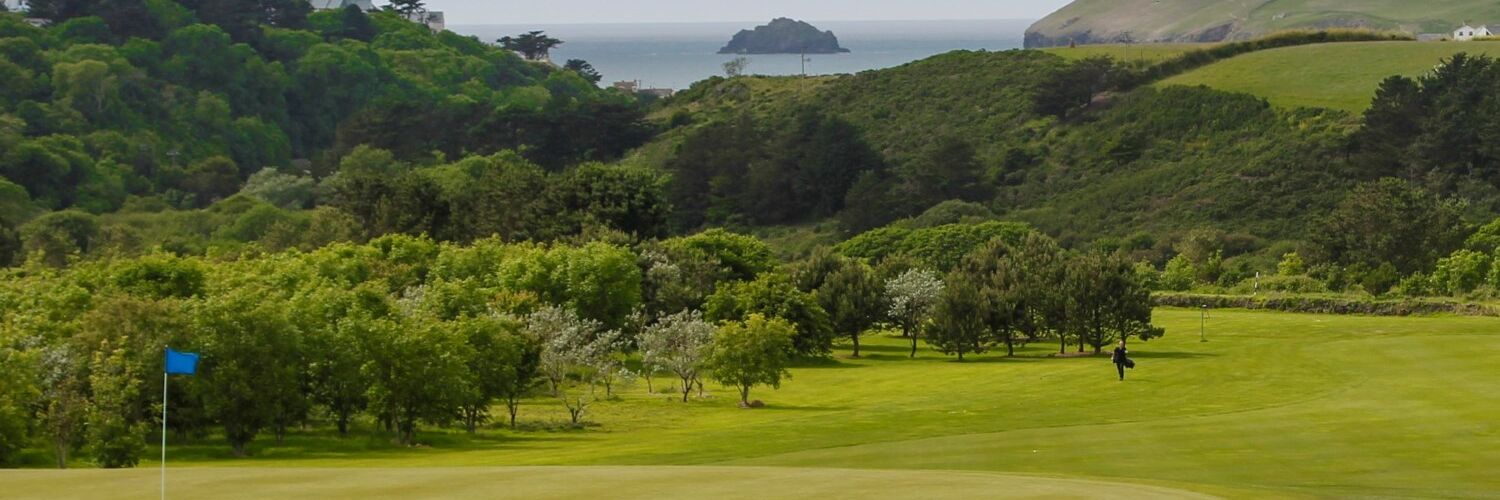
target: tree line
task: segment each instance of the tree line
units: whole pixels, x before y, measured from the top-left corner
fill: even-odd
[[[165,347],[202,353],[200,374],[172,383],[170,431],[179,437],[221,439],[237,457],[249,454],[258,439],[280,440],[306,425],[329,426],[343,436],[366,428],[404,446],[419,443],[421,429],[436,426],[476,431],[487,424],[516,426],[528,400],[558,400],[573,426],[587,421],[591,407],[644,380],[650,392],[658,375],[676,380],[668,390],[688,402],[711,381],[733,389],[742,407],[759,406],[750,394],[757,386],[780,387],[795,360],[827,357],[841,337],[858,357],[861,336],[892,327],[912,339],[912,357],[922,338],[935,350],[961,359],[997,347],[1049,340],[1096,350],[1117,338],[1150,339],[1162,333],[1150,325],[1149,295],[1122,256],[1068,253],[1035,231],[977,243],[956,268],[943,274],[917,256],[898,253],[873,262],[825,248],[804,261],[778,264],[765,243],[750,237],[715,229],[695,235],[623,245],[599,241],[546,245],[483,239],[464,245],[395,234],[362,244],[338,243],[316,249],[207,258],[164,254],[86,261],[61,270],[38,264],[10,270],[0,289],[0,361],[4,362],[0,395],[0,464],[15,465],[22,450],[45,448],[59,467],[83,460],[108,468],[138,464],[160,415],[160,392],[153,389]]]

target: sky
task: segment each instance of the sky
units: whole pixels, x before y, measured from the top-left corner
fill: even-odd
[[[1072,0],[540,0],[523,1],[507,0],[427,0],[428,9],[444,11],[448,25],[487,24],[631,23],[662,22],[766,21],[778,16],[806,20],[937,20],[960,19],[1038,19],[1060,8]],[[386,0],[375,0],[376,5],[383,5]]]

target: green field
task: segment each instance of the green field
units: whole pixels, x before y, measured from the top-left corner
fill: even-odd
[[[1460,52],[1494,55],[1500,54],[1500,43],[1484,42],[1357,42],[1309,45],[1254,52],[1224,60],[1163,81],[1158,85],[1205,85],[1222,90],[1247,93],[1263,97],[1276,105],[1286,107],[1320,107],[1359,112],[1368,107],[1380,82],[1392,75],[1417,76],[1431,69],[1444,59]]]
[[[656,497],[786,496],[949,497],[1010,493],[1017,496],[1168,497],[1193,493],[1234,497],[1343,496],[1422,497],[1485,497],[1500,491],[1500,480],[1488,467],[1500,460],[1500,394],[1492,390],[1500,371],[1500,321],[1470,317],[1386,318],[1219,311],[1208,321],[1208,342],[1200,343],[1198,311],[1167,309],[1156,314],[1168,337],[1133,347],[1140,366],[1124,384],[1113,380],[1113,368],[1103,358],[1053,358],[1057,345],[1029,345],[1017,360],[991,355],[958,364],[924,349],[917,360],[906,359],[901,339],[884,337],[867,340],[868,357],[797,368],[781,390],[751,393],[770,404],[765,410],[735,410],[731,391],[712,387],[710,399],[684,404],[635,386],[619,401],[597,403],[591,428],[546,430],[545,421],[565,419],[562,409],[537,401],[522,409],[527,431],[486,430],[473,439],[459,432],[427,432],[418,437],[432,446],[395,450],[379,437],[338,439],[323,431],[295,433],[279,446],[263,435],[253,448],[254,458],[232,462],[225,445],[211,440],[174,446],[174,491],[182,498],[266,498],[294,493],[322,499],[381,496]],[[156,494],[154,462],[132,471],[0,471],[1,496],[28,498],[145,498]]]
[[[1206,0],[1077,0],[1034,24],[1028,31],[1059,39],[1086,33],[1095,38],[1111,39],[1127,34],[1131,40],[1147,42],[1191,40],[1200,34],[1228,26],[1227,40],[1254,38],[1287,29],[1355,26],[1415,33],[1446,33],[1466,22],[1480,24],[1500,21],[1500,4],[1486,0],[1250,0],[1239,1]]]

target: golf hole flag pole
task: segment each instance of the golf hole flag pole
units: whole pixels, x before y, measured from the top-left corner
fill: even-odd
[[[161,499],[166,500],[166,450],[167,430],[168,376],[175,374],[182,375],[194,375],[199,358],[199,354],[179,352],[167,347],[165,351],[165,358],[163,380],[163,394],[161,444]]]

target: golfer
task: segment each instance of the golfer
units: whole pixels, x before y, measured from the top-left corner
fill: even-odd
[[[1123,381],[1125,377],[1125,371],[1127,367],[1133,367],[1133,363],[1128,357],[1128,350],[1126,347],[1126,341],[1122,339],[1113,351],[1112,362],[1116,365],[1120,380]]]

